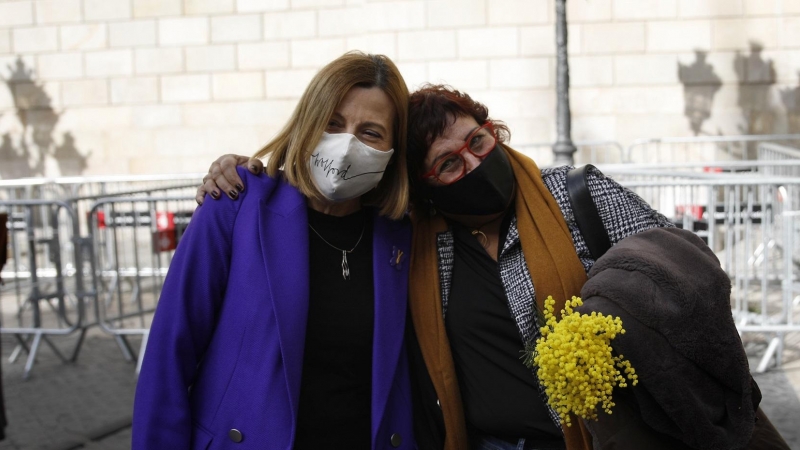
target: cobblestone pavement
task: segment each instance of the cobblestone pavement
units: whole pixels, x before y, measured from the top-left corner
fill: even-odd
[[[0,450],[69,450],[73,449],[110,450],[130,449],[130,433],[131,411],[136,379],[134,375],[134,363],[126,362],[114,339],[93,329],[85,340],[77,362],[73,364],[63,364],[47,346],[42,346],[28,382],[22,379],[24,362],[23,358],[12,364],[7,361],[15,343],[9,336],[2,336],[2,364],[3,386],[9,424],[6,430],[7,439],[0,443]],[[67,355],[78,339],[70,338],[52,338],[53,342]]]
[[[9,422],[6,441],[0,442],[0,450],[122,450],[130,448],[131,431],[130,426],[132,401],[135,386],[134,365],[125,361],[114,340],[98,330],[92,330],[86,339],[77,362],[73,364],[62,364],[48,347],[43,345],[29,381],[22,381],[23,360],[11,365],[7,359],[15,343],[9,336],[2,336],[2,357],[3,385]],[[762,407],[790,445],[793,450],[800,450],[800,361],[797,359],[786,363],[782,369],[754,375],[764,395]],[[75,342],[75,338],[53,338],[58,347],[67,352]],[[139,341],[132,341],[135,349]],[[753,358],[751,367],[757,363]]]
[[[800,450],[800,402],[796,392],[789,383],[785,371],[772,370],[762,374],[754,374],[754,378],[758,384],[763,396],[761,407],[775,427],[779,430],[786,441],[793,450]]]

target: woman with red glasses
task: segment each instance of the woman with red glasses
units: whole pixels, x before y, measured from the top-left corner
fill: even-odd
[[[711,250],[693,233],[677,229],[639,197],[593,168],[589,173],[587,184],[612,247],[597,265],[577,224],[570,200],[566,181],[569,165],[540,170],[533,161],[505,145],[511,133],[503,123],[489,118],[488,109],[465,94],[441,85],[426,86],[409,96],[408,172],[410,177],[413,231],[409,299],[415,334],[428,377],[417,377],[418,419],[445,426],[446,448],[501,449],[597,449],[788,448],[761,411],[754,421],[760,394],[750,376],[743,349],[731,317],[729,280]],[[573,426],[562,426],[558,413],[551,408],[533,370],[521,364],[520,349],[539,338],[544,299],[553,295],[558,312],[571,296],[583,296],[588,308],[621,316],[630,332],[617,339],[639,374],[639,387],[615,390],[614,416],[601,415],[599,423],[572,420]],[[715,325],[691,323],[693,315],[701,316]]]
[[[668,396],[683,389],[681,377],[660,389],[638,388],[636,397],[615,391],[617,423],[605,416],[588,433],[585,422],[573,419],[573,427],[565,426],[550,405],[533,369],[523,366],[520,351],[539,337],[544,299],[551,295],[557,299],[556,312],[563,308],[565,299],[580,295],[585,284],[605,292],[604,271],[587,284],[587,275],[595,262],[575,221],[565,181],[569,166],[540,170],[534,162],[506,145],[511,133],[503,123],[489,118],[488,109],[466,94],[441,85],[427,85],[409,97],[409,132],[407,158],[414,230],[410,266],[409,305],[415,333],[409,333],[412,366],[421,367],[413,381],[415,392],[415,432],[420,448],[470,449],[489,450],[624,448],[672,449],[695,448],[698,439],[733,439],[745,444],[753,430],[754,398],[744,360],[726,366],[732,384],[746,384],[730,404],[715,396],[710,405],[665,411],[666,417],[677,418],[678,429],[663,426],[639,409],[639,392],[653,397],[652,405],[675,404]],[[608,236],[614,247],[600,261],[618,261],[625,251],[655,242],[664,259],[674,263],[667,242],[684,246],[697,264],[685,264],[713,280],[728,279],[704,243],[690,233],[678,234],[668,220],[632,192],[592,168],[586,181]],[[245,163],[247,158],[228,155],[214,163],[207,183],[198,190],[199,195],[240,182],[230,171],[237,163]],[[697,409],[721,414],[714,423],[694,413]],[[734,359],[744,354],[736,344],[726,349]],[[736,338],[732,320],[726,321],[724,334]],[[721,288],[716,301],[729,302],[728,292]],[[648,367],[636,367],[644,384]],[[728,432],[721,423],[736,425],[737,432]],[[638,318],[623,319],[631,325]],[[636,236],[617,246],[622,239]]]
[[[414,235],[410,280],[410,305],[416,334],[433,386],[419,391],[432,397],[434,390],[440,401],[448,448],[467,448],[464,439],[475,449],[531,448],[535,449],[592,448],[592,443],[582,426],[562,427],[557,413],[549,406],[534,371],[520,363],[521,348],[538,338],[544,299],[549,295],[562,300],[579,294],[593,260],[573,220],[566,187],[567,166],[540,171],[534,162],[505,145],[511,134],[504,124],[489,117],[488,109],[464,93],[442,86],[426,86],[410,96],[408,167],[414,211]],[[633,194],[598,172],[590,172],[589,185],[613,244],[628,235],[651,228],[671,226],[667,219]],[[458,392],[458,397],[441,395],[447,392]]]

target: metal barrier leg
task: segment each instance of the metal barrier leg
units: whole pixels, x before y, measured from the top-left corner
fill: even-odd
[[[30,336],[26,336],[26,338],[22,338],[19,334],[14,334],[15,338],[17,339],[18,343],[14,350],[12,352],[9,358],[9,363],[15,363],[20,353],[24,350],[28,354],[30,353],[30,349],[27,342],[30,338]]]
[[[11,363],[15,363],[17,359],[23,348],[22,344],[17,344],[17,345],[12,352],[9,357],[8,362]],[[24,347],[24,348],[27,353],[27,347]]]
[[[42,337],[43,341],[51,348],[56,355],[63,363],[67,363],[69,362],[63,355],[60,351],[52,342],[46,335]]]
[[[781,342],[781,338],[777,336],[772,338],[755,372],[764,373],[767,369],[772,358],[780,346]]]
[[[28,357],[26,363],[23,374],[23,379],[25,380],[29,379],[30,375],[38,350],[42,337],[42,333],[37,332],[34,337]]]
[[[149,336],[149,331],[142,334],[142,338],[142,342],[141,342],[139,354],[135,371],[137,377],[141,369]]]
[[[40,347],[42,341],[45,343],[63,363],[68,363],[74,360],[67,359],[54,343],[53,343],[45,333],[41,332],[37,332],[24,338],[19,334],[14,334],[15,338],[17,339],[18,343],[9,358],[9,363],[15,363],[22,351],[26,352],[28,356],[26,362],[23,374],[23,379],[29,379],[31,371]],[[32,341],[29,348],[27,341],[32,337]]]
[[[71,362],[75,362],[77,359],[84,339],[87,331],[87,326],[81,329],[78,339],[72,354],[69,360]]]
[[[129,362],[133,362],[136,358],[132,349],[130,345],[125,337],[121,335],[115,335],[115,340],[119,346],[125,360]]]

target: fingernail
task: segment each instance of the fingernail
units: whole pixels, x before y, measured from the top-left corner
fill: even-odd
[[[202,201],[201,201],[197,199],[196,200],[196,204],[197,202],[198,206],[202,206]]]
[[[234,200],[238,197],[238,192],[234,190],[231,190],[228,194],[229,197]]]
[[[258,172],[257,166],[255,165],[251,165],[250,167],[251,171],[256,172]]]
[[[244,191],[244,187],[240,184],[236,184],[236,186],[235,186],[238,191],[238,192],[242,192]]]
[[[220,194],[219,193],[218,191],[213,191],[209,194],[215,199],[218,199]]]

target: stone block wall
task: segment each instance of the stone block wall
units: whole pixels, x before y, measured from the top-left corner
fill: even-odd
[[[449,83],[487,104],[493,116],[510,124],[513,146],[552,141],[555,137],[555,0],[0,0],[0,178],[42,176],[203,171],[221,152],[253,153],[282,126],[312,75],[325,63],[351,49],[387,54],[398,64],[412,90],[427,81]],[[800,0],[568,0],[568,10],[574,140],[615,140],[625,144],[642,137],[800,132]]]

